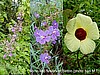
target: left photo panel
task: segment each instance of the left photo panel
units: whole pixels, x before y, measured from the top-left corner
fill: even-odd
[[[0,75],[4,75],[19,74],[24,74],[29,75],[30,73],[30,46],[29,48],[30,42],[30,0],[0,0]]]

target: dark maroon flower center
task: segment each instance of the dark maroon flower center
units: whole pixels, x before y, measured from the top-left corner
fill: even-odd
[[[75,34],[76,38],[80,40],[80,41],[85,39],[87,34],[85,30],[82,28],[78,28],[75,32]]]

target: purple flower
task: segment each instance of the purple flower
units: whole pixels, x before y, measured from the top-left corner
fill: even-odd
[[[11,32],[15,32],[15,28],[13,26],[11,30],[13,31]]]
[[[36,29],[34,33],[34,34],[35,37],[39,37],[40,35],[40,31],[41,31],[43,30]]]
[[[11,58],[12,54],[12,53],[10,53],[9,55]]]
[[[39,14],[35,12],[34,15],[37,19],[38,18],[41,16]]]
[[[41,44],[45,44],[45,43],[50,41],[50,36],[48,36],[47,32],[42,30],[39,30],[37,36],[35,33],[36,41],[39,42]]]
[[[17,23],[15,23],[14,26],[15,28],[17,25]]]
[[[54,41],[52,41],[53,44],[57,44],[56,43],[55,39]]]
[[[50,33],[49,33],[51,36],[52,41],[58,40],[57,39],[57,37],[61,35],[60,34],[59,29],[54,29],[52,25],[51,27],[50,25],[49,30]]]
[[[20,18],[18,15],[17,20],[21,20],[21,16]]]
[[[35,25],[33,30],[36,30],[37,28],[37,26]]]
[[[15,39],[17,35],[15,34],[12,35]]]
[[[43,23],[42,21],[42,26],[46,26],[47,24],[47,22],[45,20]]]
[[[5,59],[6,58],[6,54],[4,54],[3,58]]]
[[[47,64],[48,64],[50,59],[51,59],[51,56],[48,55],[48,53],[43,53],[45,54],[41,54],[40,57],[41,62],[43,62]]]
[[[56,28],[57,30],[58,26],[58,24],[55,19],[52,23],[53,28],[55,29]]]
[[[22,27],[19,27],[19,31],[22,31]]]

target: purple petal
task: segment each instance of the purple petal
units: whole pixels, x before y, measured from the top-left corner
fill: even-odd
[[[57,29],[58,28],[58,24],[55,19],[52,23],[54,29]]]
[[[56,43],[55,39],[54,41],[52,41],[53,44],[57,44]]]
[[[19,16],[18,15],[17,20],[21,20],[21,17]]]
[[[50,60],[45,60],[45,64],[46,62],[48,65],[49,61]]]
[[[46,30],[45,33],[47,35],[51,34],[50,33],[49,30]]]
[[[19,27],[19,31],[22,31],[22,27]]]
[[[51,26],[47,29],[49,29],[49,31],[53,31],[53,26]]]
[[[42,21],[42,26],[46,26],[47,24],[47,22],[45,20],[43,23]]]
[[[47,42],[44,40],[39,41],[40,44],[45,44]]]
[[[35,38],[36,37],[40,36],[39,31],[41,30],[36,29],[34,33]]]
[[[6,54],[4,54],[3,58],[6,58]]]
[[[38,42],[42,40],[41,39],[40,37],[36,37],[36,41]]]
[[[56,36],[60,36],[60,32],[58,30],[56,33]]]
[[[44,54],[42,54],[40,55],[40,59],[43,63],[45,61],[44,56]]]
[[[46,35],[45,32],[46,31],[40,30],[39,33],[41,36],[44,35],[42,36]]]
[[[10,53],[9,55],[11,58],[12,54],[12,53]]]
[[[56,40],[57,40],[57,36],[53,35],[51,36],[53,41]]]
[[[48,36],[44,39],[48,42],[49,42],[51,38],[52,37]]]
[[[13,26],[11,30],[13,31],[11,32],[15,32],[15,28]]]
[[[47,57],[48,55],[48,53],[44,53],[44,56]]]
[[[48,59],[51,59],[51,56],[48,56]]]
[[[35,25],[33,30],[36,30],[37,28],[37,26]]]
[[[39,14],[35,12],[34,15],[37,19],[38,18],[41,16]]]
[[[48,64],[49,63],[49,59],[52,57],[47,54],[49,53],[43,53],[45,54],[41,54],[40,57],[41,62],[47,63]]]

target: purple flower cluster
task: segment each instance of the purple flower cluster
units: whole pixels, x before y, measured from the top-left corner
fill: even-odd
[[[52,22],[52,26],[49,26],[47,30],[44,31],[40,29],[41,30],[37,29],[35,30],[34,35],[36,37],[36,41],[40,43],[41,44],[46,44],[44,43],[51,41],[52,43],[53,41],[55,45],[58,35],[59,37],[60,35],[60,33],[58,28],[58,24],[55,20]]]
[[[17,32],[21,32],[22,30],[22,25],[19,25],[15,24],[11,29],[11,31],[15,34]]]
[[[19,31],[20,33],[22,30],[22,19],[23,21],[22,16],[23,16],[21,12],[20,12],[17,17],[18,23],[17,23],[13,26],[11,30],[12,30],[13,33],[15,33]]]
[[[50,59],[51,59],[51,55],[50,57],[48,53],[43,53],[45,54],[41,54],[40,57],[41,62],[43,62],[47,64],[48,64]]]
[[[5,40],[5,46],[6,46],[4,51],[6,52],[3,57],[4,58],[8,57],[7,56],[11,57],[13,55],[12,52],[14,49],[12,46],[15,42],[12,40],[14,39],[13,37],[9,43],[8,39],[6,42]]]
[[[22,31],[22,20],[21,16],[22,18],[22,13],[19,13],[18,18],[17,16],[18,23],[15,23],[13,27],[12,26],[11,30],[13,33],[14,34],[9,34],[10,36],[9,35],[10,40],[9,41],[7,40],[4,41],[5,45],[4,51],[6,52],[3,57],[4,58],[6,58],[8,55],[9,57],[13,56],[12,52],[14,49],[14,45],[16,44],[17,34],[17,33]]]

